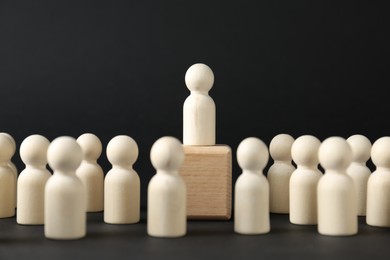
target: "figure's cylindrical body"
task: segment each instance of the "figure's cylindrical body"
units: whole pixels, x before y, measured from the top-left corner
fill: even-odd
[[[191,94],[185,101],[183,108],[183,145],[215,145],[216,141],[216,109],[215,104],[212,98],[206,93],[201,93],[191,92]]]
[[[14,174],[15,178],[16,180],[18,176],[18,171],[16,165],[11,161],[9,161],[8,164],[9,168],[10,167]]]
[[[45,189],[45,224],[44,229],[46,238],[64,240],[81,238],[86,235],[86,198],[85,189],[80,179],[73,173],[63,173],[55,172],[53,176],[48,180]]]
[[[11,160],[10,162],[9,160],[8,165],[11,169],[14,177],[15,189],[15,196],[14,194],[15,198],[15,209],[17,206],[17,185],[18,175],[18,171],[16,166]]]
[[[98,212],[103,211],[104,205],[104,193],[103,195],[104,187],[104,174],[102,168],[96,163],[85,161],[83,161],[78,169],[77,168],[76,174],[80,179],[83,183],[86,190],[87,212]]]
[[[14,138],[10,134],[5,132],[1,132],[0,135],[1,135],[7,138],[9,141],[8,145],[5,146],[7,147],[0,146],[3,150],[4,148],[10,152],[10,153],[6,161],[7,161],[7,165],[9,166],[12,171],[14,179],[14,186],[13,190],[14,192],[14,196],[13,200],[14,206],[16,209],[17,199],[16,200],[17,192],[17,187],[18,171],[16,165],[11,161],[13,156],[14,156],[16,148],[16,143]],[[1,216],[1,212],[0,214]]]
[[[254,173],[244,173],[237,179],[235,186],[234,222],[234,231],[241,234],[245,234],[249,235],[254,234],[264,234],[270,231],[269,199],[269,185],[265,176],[261,173],[258,174]]]
[[[156,175],[151,180],[148,187],[148,200],[147,223],[147,231],[148,235],[156,237],[177,237],[184,236],[186,232],[186,185],[181,176],[176,173],[165,173],[159,170]]]
[[[353,235],[358,233],[357,210],[356,192],[354,184],[351,178],[347,174],[339,172],[334,172],[326,171],[324,176],[322,176],[318,184],[317,190],[318,202],[318,229],[319,233],[324,235],[339,236]]]
[[[305,225],[312,225],[317,224],[317,186],[318,182],[322,175],[322,174],[318,169],[314,168],[310,168],[298,167],[297,171],[294,171],[290,179],[290,185],[289,189],[290,195],[290,222],[294,224]]]
[[[357,205],[358,215],[361,216],[366,216],[367,191],[367,188],[368,180],[370,176],[371,172],[368,167],[359,163],[354,162],[353,161],[347,170],[347,174],[353,179],[355,185],[357,196]]]
[[[367,190],[367,212],[366,221],[368,225],[380,227],[390,227],[390,170],[382,168],[378,169],[374,172],[373,172],[368,181]]]
[[[0,218],[4,218],[11,217],[15,215],[15,184],[15,180],[14,175],[11,169],[8,165],[0,165]]]
[[[275,162],[270,168],[268,172],[267,177],[270,187],[270,213],[289,214],[289,184],[291,175],[295,168],[290,162],[279,161],[275,161]]]
[[[133,169],[123,169],[119,167],[115,167],[107,173],[104,183],[104,222],[112,224],[130,224],[139,222],[140,218],[140,180],[138,175]]]
[[[20,173],[18,180],[17,187],[17,213],[16,220],[18,224],[29,225],[40,225],[44,224],[44,201],[45,187],[46,183],[51,176],[50,172],[44,167],[40,168],[28,167]]]

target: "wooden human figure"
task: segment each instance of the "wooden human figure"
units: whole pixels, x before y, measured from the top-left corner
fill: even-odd
[[[120,135],[111,139],[107,146],[106,153],[108,159],[112,165],[112,169],[106,175],[104,183],[104,222],[112,224],[130,224],[139,222],[140,218],[140,179],[137,173],[133,168],[133,165],[136,161],[139,153],[137,144],[131,137],[124,135]]]
[[[370,169],[366,166],[366,162],[369,160],[371,151],[372,144],[368,138],[362,135],[353,135],[346,140],[350,144],[352,151],[352,162],[347,169],[347,173],[353,180],[355,184],[357,194],[358,212],[358,216],[366,216],[367,187],[368,180],[371,174]]]
[[[297,169],[292,174],[290,180],[290,185],[289,189],[290,195],[290,222],[294,224],[305,225],[312,225],[317,224],[317,184],[322,175],[318,168],[319,161],[318,160],[318,152],[321,142],[316,137],[309,135],[305,135],[296,139],[292,146],[291,153],[293,159],[297,166]]]
[[[16,188],[15,181],[15,177],[14,173],[9,165],[9,162],[14,153],[14,146],[12,142],[9,137],[3,134],[0,134],[0,218],[4,218],[11,217],[15,215],[15,201],[16,197],[15,186]]]
[[[18,224],[29,225],[44,225],[44,199],[45,187],[47,180],[51,177],[51,173],[47,169],[47,151],[50,143],[48,139],[43,136],[35,134],[24,139],[20,147],[20,156],[23,162],[27,167],[20,173],[17,184],[17,213],[16,220]]]
[[[356,189],[353,180],[345,171],[351,162],[352,158],[352,151],[350,146],[345,139],[338,137],[331,137],[323,141],[319,149],[319,161],[325,170],[325,174],[321,178],[317,186],[318,206],[318,233],[331,236],[344,236],[357,234],[358,230],[357,206]]]
[[[87,207],[87,212],[96,212],[103,211],[104,205],[104,174],[102,169],[97,161],[100,156],[102,152],[102,144],[98,137],[91,133],[87,133],[78,137],[77,141],[81,148],[83,152],[83,160],[80,165],[76,171],[76,174],[80,179],[83,183],[86,189]]]
[[[162,137],[155,142],[151,149],[150,156],[152,164],[157,172],[150,181],[148,187],[148,200],[147,223],[147,231],[148,235],[156,237],[178,237],[186,235],[186,185],[183,179],[178,172],[184,160],[184,151],[180,141],[173,137]]]
[[[12,143],[13,149],[12,147],[13,152],[11,157],[9,161],[8,160],[8,165],[9,165],[12,171],[14,176],[15,190],[15,209],[16,207],[17,198],[16,200],[17,193],[17,186],[16,188],[18,175],[18,170],[16,166],[12,161],[12,158],[15,153],[16,149],[16,143],[14,138],[9,134],[8,133],[2,132],[0,134],[4,135],[8,137]]]
[[[79,239],[86,235],[86,193],[85,188],[81,180],[77,177],[75,172],[82,160],[83,156],[81,148],[73,137],[62,136],[57,138],[51,142],[48,149],[47,156],[50,167],[54,170],[54,174],[50,177],[46,184],[45,191],[45,217],[44,230],[46,238],[61,240]]]
[[[370,176],[368,180],[367,191],[367,210],[366,221],[368,225],[379,227],[390,227],[390,137],[386,136],[378,139],[373,145],[371,151],[371,158],[376,168],[376,169]]]
[[[11,141],[12,143],[13,148],[14,146],[14,151],[16,151],[16,142],[14,138],[10,134],[3,132],[0,133],[1,134],[7,136]],[[10,160],[8,163],[12,170],[17,174],[18,172],[16,165],[12,162],[12,156]]]
[[[185,82],[191,93],[184,102],[183,111],[183,145],[215,145],[216,141],[216,112],[215,103],[208,93],[212,87],[214,82],[214,75],[211,69],[205,64],[198,63],[191,66],[187,71],[185,77]]]
[[[291,152],[291,148],[294,141],[294,138],[287,134],[279,134],[272,139],[270,145],[270,153],[275,163],[268,169],[267,177],[270,187],[270,212],[272,213],[289,214],[289,183],[291,175],[295,168],[292,164]]]
[[[264,142],[257,138],[253,137],[250,137],[243,140],[237,148],[237,159],[239,166],[243,169],[242,173],[238,178],[235,185],[234,224],[234,231],[237,233],[249,235],[269,233],[270,229],[269,198],[269,185],[267,179],[263,174],[263,170],[267,163],[269,158],[268,149]]]

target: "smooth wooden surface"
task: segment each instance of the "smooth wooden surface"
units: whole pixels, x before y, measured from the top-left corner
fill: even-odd
[[[25,165],[25,169],[20,174],[17,181],[17,207],[18,207],[16,219],[18,224],[33,225],[44,225],[44,195],[46,182],[51,177],[51,173],[47,169],[47,152],[50,141],[44,136],[34,134],[24,139],[20,147],[20,157]]]
[[[323,141],[318,151],[319,161],[325,170],[325,174],[320,179],[317,186],[318,228],[318,232],[323,235],[336,236],[343,236],[356,235],[358,231],[357,200],[355,185],[351,177],[347,175],[346,170],[352,159],[352,151],[350,146],[344,138],[340,137],[331,137]]]
[[[228,145],[205,146],[188,146],[184,145],[185,159],[180,171],[187,185],[187,217],[190,219],[214,219],[227,220],[231,218],[232,202],[232,154],[231,149]]]
[[[16,188],[15,179],[15,173],[9,165],[9,162],[15,152],[14,145],[12,141],[8,136],[4,134],[0,134],[0,196],[0,218],[4,218],[11,217],[15,215],[15,201],[16,197],[15,186]]]
[[[352,151],[352,161],[347,169],[347,173],[353,180],[356,188],[357,198],[358,216],[366,216],[367,190],[368,180],[371,174],[371,170],[367,167],[366,163],[370,158],[370,156],[372,145],[369,139],[362,135],[357,134],[352,136],[347,139],[347,141],[351,147]]]
[[[376,168],[374,172],[369,176],[367,187],[367,208],[366,221],[368,225],[379,227],[390,227],[390,156],[389,152],[390,148],[390,136],[382,137],[375,141],[371,150],[371,158]]]
[[[103,170],[97,161],[101,155],[103,148],[103,146],[100,140],[95,134],[89,133],[85,133],[77,138],[77,142],[80,146],[82,150],[83,154],[83,160],[76,172],[77,177],[82,181],[84,186],[86,190],[87,212],[98,212],[103,211],[104,207],[104,174]]]
[[[317,224],[317,187],[319,179],[322,177],[322,173],[318,168],[319,161],[318,156],[318,152],[321,142],[318,138],[310,135],[304,135],[296,139],[291,148],[291,155],[297,167],[297,168],[292,174],[290,178],[289,191],[289,208],[290,212],[289,214],[290,222],[294,224],[305,225],[312,225]]]
[[[266,144],[261,140],[255,137],[248,137],[239,144],[236,154],[238,164],[242,170],[242,174],[238,178],[235,184],[234,215],[234,231],[239,234],[248,235],[265,234],[270,232],[269,192],[269,184],[266,177],[264,176],[263,171],[269,159],[269,152]]]
[[[140,179],[137,172],[132,168],[138,157],[139,151],[138,146],[134,139],[126,135],[118,135],[111,139],[107,146],[106,151],[107,158],[112,166],[106,175],[104,181],[104,222],[112,224],[133,224],[139,222],[140,216],[140,189]]]
[[[0,134],[5,136],[8,137],[12,144],[12,151],[13,149],[12,155],[10,159],[7,164],[11,169],[13,174],[15,187],[14,193],[15,191],[15,207],[16,209],[17,193],[17,184],[18,174],[18,170],[16,166],[12,161],[12,157],[15,155],[16,147],[16,142],[14,138],[10,134],[5,132],[1,132]]]
[[[181,237],[185,235],[187,231],[186,204],[186,183],[179,174],[178,170],[182,166],[185,156],[182,144],[177,138],[166,136],[157,140],[152,146],[150,154],[151,163],[156,170],[156,174],[151,179],[148,186],[147,229],[147,234],[154,237],[165,238]]]
[[[205,64],[198,63],[191,66],[187,71],[185,77],[185,82],[191,93],[186,99],[183,106],[183,145],[215,145],[216,141],[216,107],[213,99],[209,95],[208,93],[212,87],[214,82],[214,75],[211,69]]]
[[[270,213],[289,214],[289,185],[291,174],[296,170],[292,163],[291,152],[291,148],[294,142],[294,138],[287,134],[277,134],[271,141],[269,147],[269,151],[272,158],[274,162],[268,170],[267,177],[270,187]]]
[[[47,152],[47,158],[50,168],[53,169],[53,174],[48,180],[45,186],[44,209],[44,233],[46,238],[60,240],[70,240],[82,238],[86,235],[87,228],[86,213],[86,195],[85,188],[82,182],[76,175],[75,171],[79,166],[83,158],[82,149],[73,137],[61,136],[52,141]]]

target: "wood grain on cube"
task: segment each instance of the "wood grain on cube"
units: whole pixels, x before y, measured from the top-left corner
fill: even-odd
[[[183,165],[180,170],[180,172],[187,184],[187,217],[190,219],[216,219],[227,220],[231,218],[232,200],[232,156],[231,149],[228,145],[205,146],[189,146],[183,145],[186,157]]]

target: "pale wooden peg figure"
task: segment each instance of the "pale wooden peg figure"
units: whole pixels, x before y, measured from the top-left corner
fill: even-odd
[[[48,162],[54,173],[49,179],[46,184],[45,191],[45,206],[44,204],[45,217],[44,230],[46,238],[61,240],[79,239],[86,235],[86,193],[85,188],[81,180],[77,177],[75,172],[82,160],[83,156],[81,148],[73,137],[62,136],[57,138],[51,142],[48,149],[47,156]]]
[[[317,187],[318,207],[318,232],[323,235],[336,236],[344,236],[357,234],[358,230],[357,205],[356,190],[354,183],[351,177],[347,175],[346,170],[352,160],[352,151],[350,146],[345,139],[338,137],[331,137],[323,141],[319,149],[319,161],[325,170],[325,174],[321,177]]]
[[[17,186],[16,188],[18,175],[18,170],[16,166],[12,161],[12,157],[14,154],[16,150],[16,144],[15,140],[10,134],[3,132],[1,134],[5,135],[6,136],[11,140],[13,147],[13,151],[14,151],[12,156],[8,163],[8,164],[11,168],[12,169],[15,181],[15,209],[17,205],[16,206],[17,198],[16,200],[17,192]]]
[[[296,139],[292,146],[291,151],[292,158],[298,167],[292,174],[290,180],[290,185],[289,189],[290,195],[290,222],[294,224],[305,225],[312,225],[317,224],[317,184],[322,175],[321,171],[318,168],[319,161],[318,160],[318,151],[321,144],[320,140],[313,136],[309,135],[305,135]]]
[[[184,102],[183,111],[183,145],[215,145],[216,141],[216,108],[213,100],[208,93],[212,87],[214,82],[214,75],[211,69],[205,64],[198,63],[191,66],[187,71],[185,75],[185,82],[191,93]]]
[[[5,134],[0,134],[0,218],[4,218],[11,217],[15,215],[15,198],[16,200],[15,191],[15,176],[13,171],[9,165],[9,162],[14,153],[14,145],[8,136],[4,135]]]
[[[294,139],[293,137],[287,134],[279,134],[272,139],[270,145],[270,154],[274,161],[273,165],[269,169],[267,174],[267,178],[270,186],[270,212],[272,213],[289,214],[289,183],[291,175],[295,168],[292,164],[291,149]]]
[[[179,237],[185,235],[187,222],[186,215],[186,185],[183,179],[179,174],[179,170],[184,160],[185,155],[181,142],[173,137],[162,137],[155,142],[151,148],[150,157],[153,166],[157,172],[150,181],[148,187],[147,234],[156,237]]]
[[[247,235],[262,234],[268,233],[270,229],[269,196],[269,185],[267,179],[263,174],[263,170],[267,163],[269,158],[268,147],[259,139],[254,137],[250,137],[243,140],[237,148],[237,160],[240,167],[243,170],[242,173],[238,178],[235,185],[234,229],[234,232]]]
[[[390,137],[386,136],[378,139],[373,145],[371,151],[371,159],[376,167],[376,169],[370,176],[368,180],[367,191],[367,210],[366,221],[368,225],[379,227],[390,227]]]
[[[12,156],[10,160],[8,163],[12,170],[14,171],[16,178],[17,180],[17,176],[18,172],[16,165],[12,162]],[[11,141],[15,151],[16,151],[16,142],[14,138],[9,134],[4,132],[1,132],[0,134],[6,135]]]
[[[367,187],[368,179],[371,174],[370,169],[366,166],[366,162],[369,160],[371,151],[372,144],[368,138],[362,135],[353,135],[346,140],[350,144],[352,151],[352,162],[347,169],[347,173],[353,180],[355,184],[357,194],[358,212],[358,216],[366,216]]]
[[[23,162],[27,167],[20,173],[17,184],[17,213],[16,220],[18,224],[29,225],[44,225],[44,199],[45,187],[47,180],[51,177],[51,173],[47,169],[47,151],[50,143],[48,139],[41,135],[31,135],[25,139],[24,139],[20,147],[20,156]]]
[[[86,189],[87,203],[87,212],[98,212],[103,211],[104,203],[104,197],[103,193],[104,187],[104,175],[103,171],[101,167],[97,162],[102,152],[102,144],[98,137],[91,133],[85,133],[77,138],[77,141],[81,148],[83,152],[83,160],[80,166],[76,171],[76,175],[80,178],[84,185]]]
[[[106,152],[108,160],[112,164],[112,168],[106,175],[104,183],[104,204],[105,209],[104,214],[104,222],[112,224],[130,224],[139,222],[140,218],[140,179],[137,173],[133,168],[133,165],[136,161],[139,153],[137,144],[132,138],[126,135],[120,135],[111,139],[107,146]]]

